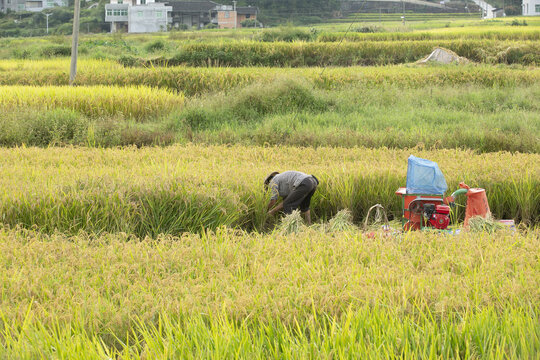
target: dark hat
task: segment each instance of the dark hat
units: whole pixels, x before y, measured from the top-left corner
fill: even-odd
[[[271,173],[265,178],[264,183],[265,186],[268,186],[271,180],[278,174],[280,173],[276,171],[275,171]]]

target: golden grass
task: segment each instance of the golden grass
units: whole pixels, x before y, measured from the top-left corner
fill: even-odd
[[[122,115],[126,117],[141,119],[145,117],[155,116],[181,108],[184,102],[183,95],[174,94],[170,91],[165,89],[156,89],[143,86],[131,87],[105,86],[71,87],[63,86],[0,86],[0,109],[11,110],[19,108],[29,108],[48,109],[65,108],[75,110],[86,115],[95,117],[107,115]]]
[[[466,66],[462,67],[452,66],[430,67],[398,66],[329,68],[324,70],[318,67],[306,68],[266,68],[262,67],[234,68],[197,68],[190,67],[124,68],[118,63],[107,61],[81,60],[76,83],[85,86],[101,85],[118,86],[132,86],[140,85],[170,89],[182,92],[189,96],[211,91],[226,91],[236,86],[243,86],[256,82],[271,82],[281,77],[305,78],[314,82],[320,88],[331,89],[350,84],[373,86],[389,84],[405,87],[416,87],[464,84],[470,84],[488,86],[508,86],[533,84],[540,81],[540,68],[520,68],[484,66]],[[14,60],[0,60],[0,85],[67,85],[69,77],[69,61],[64,59],[34,61]]]
[[[22,324],[25,319],[47,325],[78,323],[91,334],[110,332],[122,338],[134,328],[133,319],[140,319],[145,323],[156,323],[160,313],[171,317],[208,315],[211,319],[223,313],[233,321],[276,322],[291,325],[308,323],[318,316],[336,318],[366,306],[381,310],[387,309],[397,317],[421,319],[427,316],[443,321],[468,316],[490,308],[498,314],[510,309],[535,308],[540,300],[540,269],[537,265],[540,242],[538,230],[522,234],[499,233],[495,235],[480,233],[453,236],[428,233],[412,233],[391,237],[367,238],[358,231],[327,234],[309,230],[285,236],[276,232],[268,235],[243,233],[224,228],[201,235],[186,234],[179,238],[164,236],[153,239],[138,239],[126,234],[106,235],[96,238],[82,234],[73,238],[60,235],[46,236],[31,232],[0,229],[0,289],[0,312],[4,321]]]
[[[484,26],[468,26],[466,27],[444,27],[436,29],[422,30],[403,32],[384,32],[366,33],[350,32],[346,34],[345,32],[323,32],[319,37],[319,41],[339,41],[343,39],[350,41],[400,41],[423,40],[444,40],[461,39],[459,40],[474,39],[507,40],[531,40],[536,41],[540,39],[540,32],[539,28],[535,26],[527,27],[493,26],[488,27]]]

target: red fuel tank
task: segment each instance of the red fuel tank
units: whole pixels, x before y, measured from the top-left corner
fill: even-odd
[[[438,205],[435,207],[436,213],[442,214],[446,214],[447,216],[450,212],[450,207],[446,205]]]

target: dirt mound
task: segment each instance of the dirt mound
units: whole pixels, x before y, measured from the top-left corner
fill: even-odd
[[[428,56],[416,62],[418,64],[427,64],[432,62],[444,64],[465,64],[470,62],[467,58],[461,57],[452,51],[447,49],[441,48],[438,47]]]

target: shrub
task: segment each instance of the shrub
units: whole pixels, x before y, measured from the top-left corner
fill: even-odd
[[[4,114],[4,117],[0,121],[0,145],[5,146],[12,146],[24,144],[32,146],[67,145],[68,144],[83,144],[85,138],[88,125],[88,120],[79,114],[73,111],[64,109],[55,109],[47,112],[26,110],[21,112]]]
[[[27,49],[22,49],[24,50],[18,49],[14,49],[12,55],[15,59],[29,59],[31,56],[31,52]]]
[[[258,38],[260,41],[267,42],[271,42],[282,41],[286,42],[301,41],[311,41],[315,39],[314,33],[300,28],[290,27],[280,27],[275,29],[268,29],[264,30]]]
[[[140,66],[142,62],[141,60],[135,57],[128,55],[123,55],[118,58],[118,62],[123,65],[123,66],[128,67]]]
[[[65,23],[56,28],[56,29],[54,32],[54,34],[59,35],[68,35],[72,34],[73,28],[73,24],[67,23]]]
[[[165,49],[166,47],[166,45],[164,41],[162,40],[156,40],[150,43],[145,46],[146,51],[150,53],[153,53],[157,51],[161,51]]]
[[[253,19],[247,19],[241,22],[241,26],[245,28],[252,28],[259,27],[260,25],[258,21]]]
[[[71,46],[65,45],[51,45],[41,49],[41,56],[49,58],[51,57],[66,56],[71,56]]]
[[[207,102],[197,103],[180,114],[178,118],[193,130],[201,130],[211,128],[218,124],[227,123],[241,123],[246,124],[260,122],[266,115],[295,112],[318,112],[325,111],[331,103],[315,94],[312,86],[305,81],[290,79],[279,79],[269,84],[254,84],[230,93],[219,98],[214,98]]]
[[[358,28],[357,28],[354,30],[358,33],[374,33],[381,32],[382,30],[380,27],[376,26],[363,26]]]
[[[526,21],[527,20],[522,20],[524,21],[520,23],[519,20],[515,19],[514,19],[510,25],[513,26],[526,26],[528,25]]]

